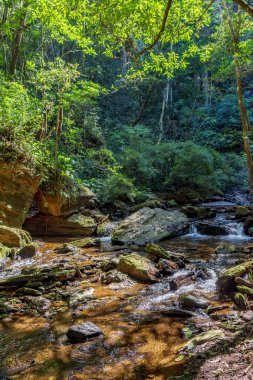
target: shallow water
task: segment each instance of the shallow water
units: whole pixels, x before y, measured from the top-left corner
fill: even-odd
[[[45,314],[41,315],[33,311],[26,314],[21,311],[11,318],[5,318],[0,324],[0,379],[8,378],[23,379],[77,379],[98,380],[150,379],[165,380],[182,370],[183,362],[176,362],[175,359],[184,344],[182,330],[187,324],[186,318],[173,318],[164,316],[156,310],[162,307],[177,306],[179,294],[189,292],[202,295],[210,299],[214,306],[220,302],[215,284],[218,271],[241,260],[241,256],[235,255],[229,257],[219,256],[213,253],[216,247],[222,242],[232,242],[241,246],[252,245],[252,239],[246,239],[242,236],[234,238],[232,233],[230,237],[207,237],[192,233],[187,236],[162,242],[161,245],[172,251],[184,255],[189,261],[187,268],[179,271],[172,276],[163,279],[158,283],[149,285],[136,283],[114,286],[101,284],[96,278],[96,274],[86,277],[83,282],[77,281],[65,286],[74,292],[81,289],[94,288],[94,298],[80,307],[70,309],[66,301],[52,301],[50,308]],[[1,274],[3,278],[19,273],[23,267],[44,266],[59,264],[64,260],[79,266],[87,265],[112,255],[108,248],[109,241],[105,237],[104,242],[105,246],[100,249],[83,249],[81,255],[68,256],[55,254],[54,249],[64,242],[52,239],[41,246],[38,254],[35,258],[9,264]],[[91,321],[102,329],[105,336],[85,343],[69,344],[65,334],[70,324]],[[209,278],[205,279],[196,277],[193,283],[181,287],[176,291],[171,291],[169,281],[179,277],[184,277],[197,268],[204,269],[209,273]],[[199,312],[199,318],[209,318],[204,312]]]

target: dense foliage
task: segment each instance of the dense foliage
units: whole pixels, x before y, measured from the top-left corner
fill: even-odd
[[[249,125],[253,121],[252,106],[252,38],[253,24],[250,15],[237,5],[220,1],[190,0],[93,1],[85,0],[69,1],[63,4],[55,0],[2,0],[0,8],[0,158],[8,161],[28,163],[43,174],[42,185],[44,189],[70,191],[74,183],[85,183],[95,190],[104,204],[118,200],[134,202],[168,191],[183,191],[194,197],[216,194],[236,188],[247,189],[247,171],[243,148],[242,121],[238,104],[237,81],[233,64],[238,59],[243,88],[243,96]],[[236,27],[239,31],[237,46],[231,34]]]

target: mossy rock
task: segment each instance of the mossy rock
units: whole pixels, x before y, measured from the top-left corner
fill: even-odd
[[[158,245],[151,243],[150,243],[145,246],[145,250],[146,252],[151,254],[159,258],[169,259],[170,257],[169,253],[163,248]]]
[[[236,208],[236,213],[235,211],[236,218],[239,218],[237,219],[248,216],[250,214],[250,210],[245,206],[238,206]]]
[[[91,238],[86,238],[82,239],[73,241],[70,242],[71,245],[77,248],[84,248],[95,247],[100,245],[100,241],[99,239]]]
[[[253,261],[249,261],[244,263],[243,263],[225,270],[221,271],[218,276],[217,285],[221,291],[226,292],[231,292],[235,290],[235,285],[234,280],[236,277],[240,277],[249,270],[253,268]]]
[[[157,277],[158,271],[157,269],[151,261],[145,257],[141,256],[137,254],[134,253],[129,255],[125,256],[120,259],[118,269],[122,272],[126,274],[128,274],[140,280],[147,282],[151,282],[158,281]]]
[[[135,212],[141,209],[146,207],[151,208],[162,208],[163,206],[162,202],[156,199],[149,199],[142,203],[132,207],[131,210],[131,212]]]
[[[0,242],[4,245],[8,247],[24,247],[28,244],[31,244],[32,242],[31,236],[28,232],[21,229],[9,227],[1,225],[0,226]]]
[[[244,285],[237,285],[236,288],[240,293],[246,294],[252,297],[253,297],[253,289],[250,288]]]

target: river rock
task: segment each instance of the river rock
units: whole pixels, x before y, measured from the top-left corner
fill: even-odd
[[[78,249],[71,243],[64,243],[62,246],[57,249],[57,252],[60,254],[66,254],[70,253],[74,254],[78,253]]]
[[[8,247],[23,247],[27,245],[32,243],[32,240],[30,235],[28,232],[21,229],[9,227],[1,225],[0,226],[0,243]]]
[[[192,295],[193,294],[181,294],[179,298],[180,300],[180,302],[183,308],[188,309],[205,309],[210,305],[210,301],[204,298]]]
[[[72,292],[70,295],[69,302],[69,306],[73,308],[74,307],[81,303],[85,303],[94,298],[94,288],[89,288],[75,292]]]
[[[248,270],[253,268],[253,261],[250,261],[243,263],[228,269],[223,270],[219,273],[217,281],[217,285],[221,291],[226,292],[230,292],[235,290],[235,284],[234,279],[237,277],[241,277]]]
[[[71,341],[76,342],[82,342],[91,339],[100,335],[102,335],[102,332],[98,326],[91,322],[87,322],[79,325],[74,325],[70,327],[67,333],[67,336]]]
[[[151,208],[162,208],[163,206],[162,202],[157,199],[149,199],[142,203],[134,206],[130,209],[131,212],[135,212],[141,209],[146,207]]]
[[[190,346],[191,344],[200,345],[214,340],[226,338],[223,330],[219,329],[216,329],[205,332],[204,332],[196,336],[189,341],[188,340],[187,346]]]
[[[113,258],[109,260],[103,260],[100,265],[100,269],[105,272],[107,272],[117,268],[120,260],[119,258]]]
[[[132,254],[121,257],[118,268],[121,272],[128,274],[140,280],[145,281],[151,282],[158,281],[157,277],[158,273],[158,271],[154,264],[147,258],[134,253]]]
[[[230,234],[229,233],[229,231],[226,227],[216,224],[214,224],[206,222],[199,222],[195,224],[198,232],[204,235],[218,236],[221,235],[221,236]]]
[[[24,225],[24,228],[29,231],[32,235],[37,236],[51,235],[56,236],[88,236],[92,235],[96,228],[97,224],[94,218],[80,214],[74,214],[69,217],[57,217],[55,216],[38,214],[27,219]]]
[[[221,244],[215,249],[215,253],[218,254],[230,254],[238,252],[238,248],[234,245],[233,244],[229,244],[223,243],[225,244]]]
[[[88,237],[88,238],[81,239],[79,240],[71,241],[70,244],[75,247],[80,248],[86,248],[100,246],[100,239]]]
[[[0,171],[0,225],[3,225],[14,228],[21,228],[27,215],[38,187],[41,177],[31,168],[26,167],[17,163],[3,163],[1,160]]]
[[[250,210],[245,206],[237,206],[236,209],[235,214],[236,218],[240,219],[249,215],[250,214]]]
[[[250,235],[248,236],[253,236],[253,217],[251,216],[250,216],[245,220],[244,225],[244,230],[245,234]]]
[[[159,259],[158,266],[161,272],[166,275],[171,275],[175,272],[179,270],[179,266],[174,262],[170,260],[164,259]]]
[[[166,316],[171,317],[175,317],[190,318],[195,316],[196,314],[191,311],[183,309],[176,307],[168,307],[170,308],[165,308],[154,310],[155,311],[160,313]]]
[[[107,272],[102,274],[100,279],[102,284],[108,285],[109,284],[114,283],[118,283],[122,282],[126,280],[129,281],[129,277],[125,274],[120,272],[117,270],[111,270]]]
[[[35,196],[36,201],[40,212],[44,214],[48,214],[54,216],[67,216],[83,210],[86,208],[94,208],[96,201],[96,197],[94,193],[88,188],[84,186],[80,186],[73,191],[73,195],[68,195],[64,193],[56,191],[54,192],[49,192],[43,191],[39,189]]]
[[[209,213],[209,209],[205,207],[198,207],[189,205],[184,207],[180,210],[188,217],[193,218],[202,218],[207,217]]]
[[[246,294],[252,297],[253,297],[253,289],[248,287],[244,285],[236,285],[236,289],[241,293]]]
[[[177,210],[166,211],[159,208],[149,209],[151,208],[143,208],[122,221],[115,229],[112,234],[112,241],[116,243],[122,243],[124,244],[129,243],[144,244],[161,240],[166,238],[170,238],[178,236],[185,232],[188,226],[188,219],[184,214]]]
[[[145,246],[145,250],[146,252],[151,254],[159,258],[169,259],[170,258],[170,254],[163,248],[158,245],[151,243],[150,243]]]
[[[38,247],[37,246],[35,243],[30,243],[23,247],[18,251],[18,256],[23,259],[26,259],[34,257],[36,253]]]

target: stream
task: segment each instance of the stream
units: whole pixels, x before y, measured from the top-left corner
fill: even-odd
[[[189,324],[187,317],[173,317],[159,312],[169,307],[178,307],[178,298],[180,294],[189,293],[205,296],[210,302],[212,307],[223,305],[228,309],[232,307],[230,300],[221,298],[216,289],[217,273],[222,269],[233,265],[249,255],[245,254],[217,255],[213,250],[223,242],[243,247],[251,246],[253,240],[243,233],[243,225],[235,221],[229,213],[218,213],[215,218],[215,223],[226,227],[230,233],[224,236],[210,236],[199,233],[196,223],[193,223],[188,234],[179,238],[164,241],[159,244],[166,249],[185,257],[187,261],[186,267],[154,284],[145,284],[134,281],[126,281],[105,285],[101,284],[96,268],[96,264],[115,255],[120,255],[123,247],[110,247],[110,237],[104,238],[100,248],[82,249],[81,254],[67,255],[59,255],[54,249],[71,239],[50,239],[46,241],[39,241],[40,249],[34,258],[18,261],[2,263],[0,278],[7,278],[19,274],[25,269],[35,267],[49,267],[57,264],[61,266],[72,264],[88,267],[86,277],[64,285],[63,289],[55,289],[46,297],[25,298],[26,304],[30,302],[30,307],[24,307],[22,299],[15,299],[15,313],[3,316],[0,320],[0,379],[64,379],[111,380],[148,379],[165,380],[181,372],[185,361],[174,361],[180,350],[184,347],[186,338],[182,332]],[[104,336],[84,343],[71,344],[66,337],[66,331],[71,324],[91,321],[100,327]],[[201,309],[191,321],[196,326],[211,325],[215,322]],[[67,299],[81,290],[87,294],[86,299],[72,307]],[[195,277],[193,281],[171,291],[171,282],[189,276]]]

